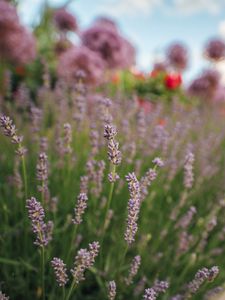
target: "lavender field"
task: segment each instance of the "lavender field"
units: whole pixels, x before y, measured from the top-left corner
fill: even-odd
[[[202,51],[208,66],[188,82],[184,74],[191,60],[188,48],[184,43],[171,41],[167,48],[161,61],[156,61],[150,71],[141,71],[136,62],[136,50],[113,19],[100,16],[87,28],[81,28],[75,15],[65,6],[55,8],[46,3],[40,15],[39,21],[32,29],[25,27],[17,11],[19,2],[0,0],[0,300],[95,300],[155,299],[168,300],[220,300],[225,292],[225,134],[225,86],[216,65],[225,59],[225,41],[220,38],[208,38]],[[70,37],[76,34],[77,42]]]

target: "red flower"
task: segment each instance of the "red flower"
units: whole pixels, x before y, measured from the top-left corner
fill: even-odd
[[[153,105],[151,104],[152,103],[140,97],[138,99],[138,104],[139,108],[143,109],[143,110],[146,114],[150,113],[153,109]]]
[[[181,85],[182,81],[182,78],[180,74],[178,73],[170,73],[172,74],[167,74],[165,78],[165,84],[167,88],[172,90],[177,88]]]

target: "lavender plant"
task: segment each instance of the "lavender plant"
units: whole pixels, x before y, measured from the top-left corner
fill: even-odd
[[[225,277],[223,267],[223,257],[225,233],[224,215],[224,153],[225,131],[224,120],[217,111],[200,110],[196,107],[190,109],[175,102],[171,107],[159,105],[149,115],[134,101],[120,94],[111,101],[100,95],[94,95],[93,91],[80,82],[73,89],[62,82],[53,88],[47,87],[41,91],[36,104],[41,113],[41,119],[30,118],[30,108],[22,112],[12,108],[9,117],[2,115],[0,152],[1,176],[0,191],[1,199],[0,264],[1,290],[12,299],[41,299],[45,300],[102,299],[203,299],[223,290]],[[26,147],[26,169],[21,162],[21,157],[25,159]],[[23,170],[26,170],[26,194]],[[16,145],[16,154],[10,142]],[[7,106],[3,106],[3,111],[8,112]],[[24,139],[17,134],[17,127]]]

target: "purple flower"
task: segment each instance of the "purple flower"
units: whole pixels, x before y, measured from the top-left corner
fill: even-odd
[[[22,145],[23,137],[17,135],[17,131],[15,126],[10,118],[6,116],[1,116],[0,119],[0,126],[1,128],[2,126],[4,135],[10,138],[12,143],[15,144],[19,145],[18,146],[16,150],[16,154],[19,156],[23,156],[26,152],[27,151]]]
[[[76,82],[77,78],[77,71],[83,71],[85,74],[84,82],[90,84],[96,84],[102,81],[103,74],[104,64],[102,60],[99,55],[84,46],[78,47],[72,47],[66,51],[61,55],[59,59],[58,70],[58,75],[64,79],[70,82]]]
[[[136,275],[140,266],[141,262],[141,258],[138,254],[137,256],[135,256],[132,262],[130,267],[130,271],[128,277],[129,278],[125,278],[125,281],[127,285],[130,285],[133,281],[134,276]]]
[[[54,257],[51,262],[53,268],[55,273],[56,279],[60,287],[63,286],[65,286],[68,281],[68,278],[66,266],[63,261],[59,258]]]
[[[123,63],[123,40],[113,26],[103,26],[99,23],[92,26],[92,27],[83,32],[81,36],[83,44],[100,55],[103,60],[108,68],[112,69],[116,68],[120,68]]]
[[[110,27],[109,28],[116,31],[117,32],[118,30],[116,22],[109,18],[102,16],[104,17],[100,17],[95,20],[94,25],[98,25],[106,27]]]
[[[130,198],[128,202],[128,208],[127,225],[125,233],[125,239],[129,245],[135,240],[134,238],[138,229],[137,223],[140,209],[140,185],[134,173],[129,173],[126,177],[128,184],[130,194]]]
[[[49,245],[48,244],[52,238],[53,224],[50,220],[46,225],[44,222],[45,215],[44,210],[40,202],[39,202],[33,197],[32,197],[26,201],[27,205],[26,206],[28,210],[28,214],[30,221],[31,219],[32,229],[33,231],[36,235],[36,239],[34,243],[35,244],[41,247]]]
[[[86,194],[84,193],[80,193],[77,198],[77,202],[76,206],[74,210],[74,213],[75,215],[73,220],[72,218],[72,222],[75,224],[81,224],[83,220],[82,217],[84,213],[86,208],[87,208],[87,202],[88,198]]]
[[[71,269],[71,272],[73,276],[75,281],[77,284],[81,281],[85,279],[84,274],[85,270],[88,269],[93,266],[95,259],[99,252],[99,247],[100,247],[98,242],[94,242],[91,244],[89,244],[89,250],[85,249],[80,249],[76,255],[73,269]]]
[[[54,21],[59,30],[64,31],[77,31],[78,28],[77,23],[77,22],[74,16],[68,12],[65,8],[58,8],[54,13]]]
[[[0,37],[1,35],[0,44],[0,58],[5,59],[11,63],[20,64],[24,64],[29,62],[34,59],[35,55],[36,55],[35,42],[34,38],[31,33],[26,30],[20,23],[16,10],[12,5],[5,1],[0,0],[0,9],[1,13],[0,20]]]
[[[164,163],[161,158],[157,157],[155,159],[154,158],[152,162],[155,164],[155,165],[159,167],[163,167],[164,165]]]
[[[114,137],[115,137],[117,133],[116,129],[113,125],[107,124],[105,126],[104,132],[104,136],[108,141],[108,157],[110,162],[115,165],[119,165],[120,164],[122,159],[121,154],[121,153],[119,150],[119,143],[115,141]]]
[[[117,134],[117,131],[115,126],[108,124],[106,124],[104,130],[104,137],[109,141],[114,138]]]
[[[154,289],[152,288],[147,288],[149,289],[145,289],[145,292],[143,298],[146,300],[156,300],[157,296],[157,295]]]
[[[225,58],[225,43],[220,39],[211,39],[207,44],[205,49],[205,53],[207,57],[208,58],[214,61],[218,61]]]
[[[167,58],[170,65],[179,70],[183,70],[187,67],[188,59],[188,53],[186,48],[184,45],[177,43],[175,43],[170,46],[167,51]]]
[[[187,293],[190,294],[195,294],[199,289],[202,284],[206,281],[213,281],[217,276],[219,272],[219,268],[217,266],[213,266],[211,269],[203,268],[197,271],[194,278],[188,285],[188,289]]]
[[[169,283],[166,281],[162,281],[156,280],[154,283],[154,284],[153,288],[157,295],[160,293],[165,293],[166,291],[169,287]]]
[[[114,300],[116,296],[116,285],[115,281],[110,281],[108,284],[108,299],[110,300]]]
[[[212,70],[211,69],[207,70],[204,70],[202,74],[197,78],[193,80],[188,89],[188,93],[192,96],[194,96],[208,99],[210,100],[214,95],[219,85],[220,75],[216,70]]]
[[[0,291],[0,300],[9,300],[9,297],[8,297]]]
[[[184,186],[189,189],[190,188],[192,187],[194,179],[193,168],[193,166],[195,158],[193,153],[192,152],[188,152],[186,155],[185,159],[184,170]]]

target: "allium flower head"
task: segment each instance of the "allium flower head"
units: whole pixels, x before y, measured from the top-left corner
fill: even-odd
[[[59,258],[54,257],[52,261],[51,262],[53,268],[55,273],[56,279],[57,283],[58,281],[59,286],[65,286],[68,281],[68,276],[66,272],[67,272],[66,266],[63,261]]]
[[[83,32],[81,36],[83,44],[100,55],[103,60],[108,68],[112,69],[121,67],[123,55],[123,40],[113,26],[103,26],[99,23],[92,26],[92,27]]]
[[[19,22],[19,19],[17,13],[16,8],[7,1],[3,0],[0,0],[0,13],[1,11],[0,18],[0,34],[2,38],[2,34],[7,34],[8,32],[8,30],[14,30],[17,26]]]
[[[77,71],[83,71],[85,74],[83,81],[90,84],[96,84],[102,80],[102,77],[104,68],[104,64],[102,60],[99,55],[84,46],[78,47],[71,47],[61,55],[59,59],[58,70],[58,75],[64,79],[72,82],[77,80]]]
[[[70,13],[64,8],[60,8],[56,10],[54,14],[54,19],[55,23],[59,30],[64,31],[75,31],[78,29],[77,22],[74,16]]]
[[[205,49],[205,53],[208,59],[215,61],[218,61],[225,58],[225,42],[220,39],[211,39],[207,44]]]
[[[175,43],[170,46],[167,51],[167,58],[170,65],[179,70],[183,70],[187,67],[188,59],[188,55],[186,47],[184,45],[177,43]]]
[[[202,74],[197,78],[193,80],[188,89],[188,93],[192,96],[194,96],[204,98],[207,100],[211,100],[211,99],[214,95],[216,92],[218,85],[219,87],[220,74],[215,70],[207,69],[209,70],[204,70]]]
[[[102,16],[104,17],[100,17],[95,20],[94,25],[98,25],[106,27],[110,27],[108,28],[113,29],[117,32],[118,30],[117,25],[115,21],[107,17]]]

